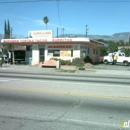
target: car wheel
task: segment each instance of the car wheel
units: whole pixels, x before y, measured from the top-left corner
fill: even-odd
[[[129,64],[126,60],[124,63],[125,66],[128,66]]]
[[[106,60],[105,59],[104,64],[108,64],[108,61]]]

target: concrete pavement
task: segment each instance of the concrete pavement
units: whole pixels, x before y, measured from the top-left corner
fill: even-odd
[[[11,65],[3,64],[3,67],[0,68],[0,71],[12,71],[10,72],[15,71],[25,72],[42,73],[54,73],[58,74],[56,73],[65,74],[72,74],[87,75],[103,75],[108,76],[112,75],[121,76],[130,76],[130,66],[114,66],[114,67],[111,65],[107,66],[103,65],[97,65],[90,68],[91,67],[84,69],[86,70],[77,70],[79,69],[75,70],[77,71],[71,70],[70,71],[64,70],[53,68],[40,68],[37,66],[21,65]]]
[[[41,130],[45,129],[50,130],[100,130],[113,130],[118,129],[122,120],[128,121],[130,116],[129,112],[130,108],[130,97],[129,95],[130,91],[129,82],[129,78],[122,78],[117,72],[121,69],[122,74],[129,70],[129,68],[120,67],[104,66],[94,66],[93,68],[89,68],[83,71],[78,70],[71,76],[72,73],[65,73],[57,72],[55,68],[39,68],[36,66],[32,67],[27,65],[12,65],[7,66],[3,66],[0,70],[1,74],[0,89],[0,130],[17,130],[15,129],[23,130]],[[117,74],[114,78],[114,75],[108,77],[104,77],[110,72],[110,70]],[[2,79],[2,73],[6,76]],[[100,76],[103,72],[104,70],[104,75]],[[58,78],[57,79],[52,80],[52,78]],[[17,79],[19,75],[21,78]],[[28,77],[33,77],[33,81],[31,78]],[[12,74],[9,72],[14,72]],[[120,76],[119,79],[117,76]]]

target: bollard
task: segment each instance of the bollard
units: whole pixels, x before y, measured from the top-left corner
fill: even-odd
[[[60,69],[60,61],[57,61],[57,63],[56,68],[59,69]]]

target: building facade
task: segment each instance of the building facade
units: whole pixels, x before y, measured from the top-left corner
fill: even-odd
[[[106,44],[104,43],[89,39],[90,38],[52,38],[52,31],[50,30],[46,31],[29,31],[29,37],[25,39],[3,39],[0,41],[4,44],[11,44],[21,46],[26,46],[26,61],[28,61],[28,57],[32,57],[32,65],[38,64],[41,62],[48,60],[52,58],[57,58],[67,60],[71,60],[75,58],[79,58],[83,59],[87,56],[89,56],[93,61],[94,62],[98,62],[98,61],[100,54],[100,48],[106,46]]]

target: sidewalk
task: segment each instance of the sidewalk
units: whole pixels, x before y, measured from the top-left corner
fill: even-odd
[[[51,73],[55,74],[53,73],[58,74],[65,74],[80,75],[100,75],[109,76],[111,75],[116,76],[114,75],[119,76],[126,76],[126,77],[130,76],[130,69],[128,70],[114,70],[108,69],[110,70],[106,69],[99,69],[95,67],[87,68],[84,70],[78,70],[78,68],[75,72],[75,70],[68,71],[70,70],[66,71],[68,70],[64,70],[53,68],[47,68],[49,67],[40,68],[37,66],[21,65],[10,65],[4,64],[2,65],[4,66],[0,67],[0,71],[5,71],[16,72],[31,73],[48,73],[53,74]]]
[[[81,74],[87,74],[94,75],[92,74],[97,75],[111,76],[111,75],[119,77],[117,76],[121,77],[119,76],[125,76],[129,77],[130,75],[130,71],[124,70],[108,70],[94,69],[87,69],[83,71],[79,70],[78,70],[74,73]]]
[[[45,72],[50,73],[54,72],[56,68],[39,68],[37,64],[37,66],[23,65],[19,64],[21,65],[11,65],[3,64],[1,68],[0,66],[0,70],[9,71],[14,72],[18,71],[16,72],[20,71],[18,72],[28,73],[26,72],[32,73],[30,72],[34,73],[33,72],[37,73],[41,73]]]

